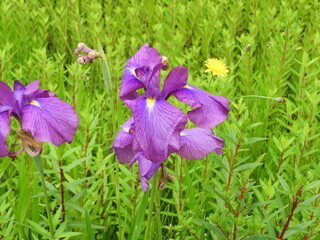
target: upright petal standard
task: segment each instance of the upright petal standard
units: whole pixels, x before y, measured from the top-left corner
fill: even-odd
[[[150,48],[148,44],[144,44],[136,53],[133,57],[128,60],[126,64],[122,81],[123,83],[120,90],[120,97],[122,100],[133,99],[137,98],[139,96],[136,90],[143,88],[147,86],[147,81],[151,76],[150,76],[153,72],[154,68],[162,64],[162,57],[156,49]],[[155,78],[157,87],[159,87],[160,82],[159,78]]]

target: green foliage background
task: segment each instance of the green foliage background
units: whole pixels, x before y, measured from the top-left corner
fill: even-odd
[[[303,0],[279,1],[240,0],[194,1],[123,1],[81,0],[43,1],[1,0],[0,5],[0,79],[12,86],[14,80],[19,79],[25,84],[37,79],[41,80],[41,87],[57,93],[58,97],[74,106],[80,117],[80,127],[71,145],[54,146],[48,143],[44,144],[43,159],[47,187],[50,197],[50,205],[54,218],[54,239],[147,239],[146,227],[149,223],[152,239],[320,239],[320,199],[319,135],[320,69],[319,52],[320,36],[319,1]],[[163,191],[154,191],[155,209],[148,220],[148,207],[153,185],[145,195],[141,189],[136,166],[130,169],[119,164],[110,148],[116,133],[132,114],[118,98],[124,64],[146,41],[169,58],[170,67],[185,66],[189,68],[189,83],[196,85],[213,94],[230,98],[230,118],[214,129],[216,134],[225,139],[224,155],[218,157],[214,152],[201,161],[189,161],[172,154],[166,163],[167,171],[176,177],[167,183]],[[0,161],[0,239],[51,239],[39,176],[32,158],[23,154],[14,160],[4,157]],[[80,41],[95,49],[99,47],[98,39],[105,53],[112,78],[103,77],[99,61],[84,66],[77,64],[74,50]],[[218,79],[205,72],[204,61],[213,57],[223,59],[232,70],[228,77]],[[61,195],[62,185],[64,189],[66,217],[64,222]],[[112,89],[107,89],[104,81],[112,81]],[[14,131],[11,131],[9,143],[15,142]],[[251,51],[245,52],[246,44],[251,44]],[[285,102],[280,102],[279,97],[284,97]],[[250,95],[264,96],[269,98],[254,97]]]

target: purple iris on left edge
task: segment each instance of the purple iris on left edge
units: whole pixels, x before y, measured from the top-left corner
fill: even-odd
[[[193,160],[197,160],[202,158],[214,150],[218,154],[222,154],[222,148],[225,142],[220,138],[215,136],[211,128],[219,124],[227,119],[229,110],[228,106],[229,102],[225,97],[212,95],[198,88],[187,83],[188,73],[188,69],[184,67],[176,67],[171,70],[165,79],[162,91],[160,89],[160,71],[167,68],[167,59],[161,56],[157,50],[145,43],[134,56],[127,61],[124,72],[120,93],[120,97],[131,110],[133,115],[122,127],[115,139],[113,144],[113,148],[120,163],[128,163],[131,165],[138,160],[140,177],[143,191],[147,191],[148,187],[148,181],[168,157],[170,154],[175,152],[184,158]],[[193,109],[186,114],[181,110],[166,101],[170,96],[174,96],[180,101],[189,104]],[[189,129],[185,129],[188,118],[198,127]],[[141,96],[135,91],[144,87],[145,93]]]
[[[57,98],[55,94],[43,89],[39,89],[40,81],[34,81],[25,87],[20,81],[14,81],[14,91],[12,91],[8,85],[1,81],[0,82],[0,157],[7,156],[14,157],[19,154],[24,150],[31,156],[35,156],[41,153],[42,148],[40,142],[51,142],[56,145],[59,145],[65,142],[71,143],[79,124],[79,120],[75,111],[71,105]],[[6,139],[10,131],[10,117],[14,116],[22,126],[17,128],[17,133],[22,142],[22,148],[16,152],[9,152]]]

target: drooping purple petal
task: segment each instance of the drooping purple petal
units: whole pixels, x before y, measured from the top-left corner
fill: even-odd
[[[189,119],[199,127],[204,128],[211,128],[219,124],[228,118],[229,106],[228,108],[229,103],[228,99],[222,96],[218,96],[212,95],[194,86],[187,84],[186,86],[172,93],[179,101],[189,104],[194,109],[188,112]]]
[[[128,60],[124,72],[120,93],[120,97],[122,100],[135,99],[139,96],[135,91],[141,88],[146,87],[146,81],[151,78],[151,74],[153,73],[153,69],[158,65],[162,63],[162,58],[158,51],[154,48],[150,48],[148,44],[145,44],[135,53],[133,57]],[[160,84],[159,74],[158,77],[152,79],[155,85],[159,88]]]
[[[142,186],[142,190],[145,192],[148,190],[149,184],[148,182],[150,178],[154,175],[160,166],[164,164],[161,162],[154,162],[149,160],[145,158],[143,153],[142,152],[138,152],[140,153],[137,153],[130,163],[131,166],[137,159],[138,161],[139,173]]]
[[[12,107],[14,103],[13,94],[9,86],[3,82],[1,80],[0,83],[0,106],[7,106]],[[4,109],[3,111],[5,111]]]
[[[139,146],[143,152],[145,157],[146,158],[152,161],[165,161],[170,153],[173,151],[172,149],[178,150],[180,146],[180,133],[184,128],[187,121],[187,116],[179,109],[162,99],[139,97],[138,99],[130,101],[126,101],[126,103],[131,109],[133,114],[135,133],[135,137],[133,146]]]
[[[40,98],[32,100],[29,104],[23,106],[21,113],[22,117],[22,128],[26,131],[30,132],[36,141],[41,142],[51,142],[55,144],[55,145],[59,145],[65,142],[71,143],[74,135],[78,127],[79,122],[78,117],[72,106],[56,97],[50,98]]]
[[[184,87],[187,83],[188,73],[188,69],[184,67],[179,67],[181,66],[173,68],[167,76],[164,82],[164,86],[162,92],[162,97],[165,98],[172,92],[179,89]]]
[[[7,151],[8,146],[6,142],[6,139],[10,131],[10,119],[8,113],[9,112],[4,112],[0,113],[0,157],[7,156],[8,154],[8,149]]]
[[[188,159],[194,160],[198,160],[204,157],[210,153],[210,152],[214,151],[219,155],[223,153],[222,149],[224,145],[224,140],[214,135],[212,129],[194,128],[186,129],[181,132],[181,148],[176,152],[182,157]]]
[[[113,143],[113,148],[118,159],[121,164],[130,162],[130,160],[132,160],[136,153],[137,152],[132,149],[132,144],[134,137],[130,132],[131,126],[133,122],[133,118],[130,118],[128,121],[121,126],[122,128],[118,133]]]

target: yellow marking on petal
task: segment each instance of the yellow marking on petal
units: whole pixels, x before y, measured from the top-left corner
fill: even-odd
[[[180,131],[180,136],[185,136],[186,134],[187,133],[181,132]]]
[[[185,85],[184,88],[193,89],[191,86],[187,85]]]
[[[151,111],[153,107],[156,100],[155,98],[147,98],[147,106],[149,113]]]
[[[29,104],[30,104],[41,108],[40,104],[38,104],[40,103],[34,100],[30,101]]]

